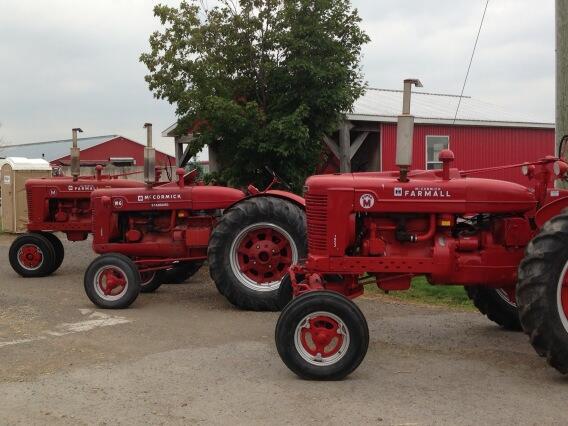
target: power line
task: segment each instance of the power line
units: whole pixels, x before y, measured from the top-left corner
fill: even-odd
[[[473,60],[478,42],[479,38],[483,25],[486,14],[487,8],[488,8],[489,0],[486,0],[486,2],[481,20],[475,41],[473,49],[463,84],[455,114],[452,124],[455,124],[461,103],[463,95],[468,78]]]

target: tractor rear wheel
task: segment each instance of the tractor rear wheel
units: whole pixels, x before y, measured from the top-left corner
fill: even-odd
[[[49,240],[53,247],[55,252],[55,261],[53,267],[53,269],[50,274],[56,271],[61,265],[64,259],[65,253],[64,247],[61,241],[55,234],[48,232],[43,232],[40,234]]]
[[[314,291],[306,293],[291,301],[283,310],[276,325],[275,338],[278,353],[287,367],[301,378],[313,380],[338,380],[347,376],[359,366],[366,354],[369,342],[369,332],[365,317],[355,303],[336,292],[324,291]]]
[[[187,262],[181,262],[173,266],[172,268],[165,271],[164,272],[163,282],[167,284],[181,284],[194,275],[202,266],[204,262],[202,261],[189,261]]]
[[[9,261],[14,271],[23,277],[43,277],[49,275],[54,271],[54,267],[56,260],[56,255],[55,250],[51,242],[43,235],[36,233],[22,235],[16,238],[12,243],[9,250]]]
[[[544,225],[541,231],[527,246],[525,257],[519,267],[519,282],[517,288],[517,299],[522,327],[529,336],[532,345],[539,355],[546,358],[549,364],[563,374],[568,374],[568,213],[563,213],[553,218]]]
[[[140,278],[140,293],[150,293],[156,291],[163,283],[164,272],[160,270],[155,270],[153,271],[147,271],[139,272]]]
[[[481,286],[466,286],[465,289],[468,296],[475,306],[482,314],[487,316],[490,320],[507,330],[514,331],[520,331],[522,330],[519,318],[518,308],[515,299],[514,293],[510,293],[507,289],[497,289]]]
[[[208,257],[210,274],[218,289],[231,303],[240,308],[261,311],[275,311],[281,309],[278,299],[278,289],[291,264],[306,256],[306,225],[305,212],[292,202],[273,197],[258,197],[242,201],[228,210],[213,230],[208,249]]]
[[[84,285],[85,291],[90,300],[96,305],[102,308],[109,309],[119,309],[128,307],[134,302],[140,291],[140,276],[136,264],[129,258],[121,254],[113,253],[100,256],[91,262],[86,271],[84,277]]]

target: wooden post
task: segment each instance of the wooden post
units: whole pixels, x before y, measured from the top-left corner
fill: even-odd
[[[351,153],[350,149],[351,145],[350,136],[350,128],[353,126],[346,120],[341,126],[339,130],[339,149],[340,171],[342,173],[349,173],[351,170]]]

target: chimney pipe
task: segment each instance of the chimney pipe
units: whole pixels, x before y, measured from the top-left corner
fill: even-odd
[[[155,150],[152,146],[152,123],[145,123],[143,127],[147,129],[147,145],[144,149],[144,180],[147,185],[151,185],[156,182],[155,165]]]
[[[83,132],[81,128],[72,128],[72,146],[70,150],[71,168],[71,174],[73,178],[73,181],[77,181],[80,174],[80,156],[79,158],[80,151],[78,147],[77,138],[77,132]]]
[[[413,140],[414,116],[410,115],[411,91],[413,84],[417,87],[423,87],[419,79],[404,79],[403,104],[402,114],[398,116],[397,126],[396,163],[400,170],[400,174],[399,181],[403,182],[407,182],[408,180],[407,176],[412,162]]]

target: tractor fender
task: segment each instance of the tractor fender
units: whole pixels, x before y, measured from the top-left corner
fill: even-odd
[[[535,222],[540,230],[546,222],[552,218],[560,214],[564,209],[568,208],[568,197],[564,197],[547,204],[538,210],[535,215]]]
[[[244,200],[255,198],[264,197],[273,197],[282,199],[293,203],[303,210],[305,210],[306,203],[304,198],[291,192],[278,190],[267,190],[269,191],[261,192],[255,194],[247,196],[236,202],[227,207],[226,210],[230,209]]]

